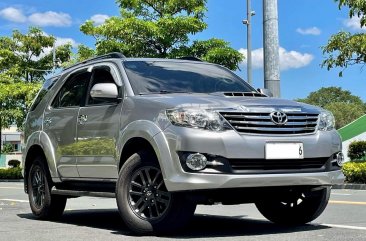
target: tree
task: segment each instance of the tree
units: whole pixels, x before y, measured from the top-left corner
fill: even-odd
[[[353,103],[349,104],[341,102],[335,102],[328,104],[325,108],[328,110],[332,112],[336,120],[336,129],[338,129],[350,123],[365,114],[365,110],[362,105],[360,105]]]
[[[309,96],[303,99],[298,99],[297,101],[306,103],[322,107],[332,112],[336,120],[336,128],[338,129],[360,117],[366,113],[366,104],[362,101],[360,97],[351,94],[351,91],[343,90],[339,87],[328,87],[326,88],[322,88],[317,91],[310,93]]]
[[[3,83],[22,82],[20,81],[32,82],[43,81],[45,74],[51,73],[54,66],[53,59],[53,55],[51,50],[56,41],[55,37],[46,35],[40,28],[30,27],[28,33],[24,34],[17,30],[14,30],[11,37],[0,37],[0,82]],[[56,48],[57,63],[61,63],[69,60],[71,52],[71,44],[65,44]]]
[[[14,152],[14,150],[13,145],[12,145],[9,143],[3,145],[0,153],[5,154],[10,154],[8,153]]]
[[[28,33],[24,34],[15,29],[11,37],[0,37],[0,143],[1,141],[1,129],[15,123],[20,129],[24,120],[27,111],[40,87],[45,75],[51,73],[54,66],[52,53],[51,49],[56,41],[55,37],[46,35],[40,28],[30,27]],[[61,63],[69,60],[71,52],[71,44],[66,44],[56,48],[57,63]]]
[[[341,31],[336,34],[332,35],[327,44],[322,47],[323,53],[326,57],[322,64],[322,67],[325,67],[329,70],[333,68],[339,67],[342,69],[339,73],[340,78],[343,74],[343,71],[349,66],[359,64],[364,65],[366,62],[366,33],[355,33],[353,34],[349,32]],[[343,7],[349,8],[349,18],[358,17],[360,21],[360,27],[366,27],[366,1],[362,0],[336,0],[339,4],[339,10]]]
[[[84,46],[80,47],[78,52],[77,59],[79,61],[92,56],[114,51],[118,51],[129,57],[148,57],[175,58],[185,56],[194,56],[207,61],[224,65],[233,70],[237,69],[244,56],[237,51],[231,48],[227,42],[219,39],[212,39],[204,41],[195,40],[191,45],[189,37],[206,29],[207,25],[203,20],[206,9],[206,0],[116,0],[120,7],[121,16],[112,17],[103,24],[97,26],[90,20],[85,22],[81,27],[81,31],[86,34],[92,36],[96,39],[96,47],[95,51]]]

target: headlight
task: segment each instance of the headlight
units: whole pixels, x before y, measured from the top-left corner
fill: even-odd
[[[325,131],[329,131],[334,129],[335,124],[335,120],[333,114],[331,112],[327,111],[322,111],[319,117],[319,130]]]
[[[226,121],[220,114],[216,112],[211,110],[197,109],[186,109],[182,108],[180,109],[166,110],[166,114],[168,118],[173,125],[210,130],[213,131],[222,131],[232,129]]]

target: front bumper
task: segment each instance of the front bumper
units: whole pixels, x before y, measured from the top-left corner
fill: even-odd
[[[270,173],[266,174],[262,173],[253,174],[215,173],[194,173],[184,171],[181,165],[178,152],[194,152],[207,153],[233,159],[240,158],[264,159],[265,152],[264,147],[266,142],[271,141],[291,141],[304,143],[304,158],[329,157],[341,150],[341,141],[338,134],[334,131],[326,132],[320,132],[311,135],[295,136],[279,136],[241,135],[233,131],[229,131],[218,133],[194,129],[171,126],[164,131],[154,136],[154,141],[158,147],[159,153],[158,157],[163,174],[166,186],[169,191],[179,191],[236,188],[261,187],[288,186],[305,186],[309,185],[320,186],[327,186],[343,183],[344,177],[340,170],[319,172],[306,171],[299,173]]]

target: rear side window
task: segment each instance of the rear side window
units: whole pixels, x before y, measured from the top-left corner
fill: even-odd
[[[59,76],[58,76],[46,80],[43,85],[39,92],[38,93],[31,107],[30,111],[34,111],[39,104],[48,92],[54,85],[59,78]]]
[[[64,85],[60,90],[58,93],[51,106],[54,108],[76,107],[80,106],[85,96],[86,88],[91,76],[91,72],[85,72],[81,73],[75,74],[69,77],[69,78]]]

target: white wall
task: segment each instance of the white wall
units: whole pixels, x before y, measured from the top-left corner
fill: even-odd
[[[6,155],[5,164],[6,162],[6,167],[9,167],[8,162],[11,160],[16,160],[20,161],[21,164],[22,162],[22,155],[20,154],[6,154],[5,157]]]

